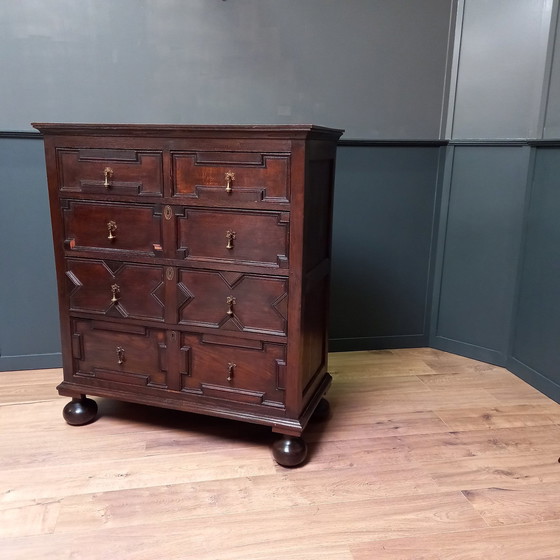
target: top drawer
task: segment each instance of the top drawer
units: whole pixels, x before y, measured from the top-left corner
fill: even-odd
[[[173,196],[189,198],[189,204],[199,199],[201,204],[213,204],[231,207],[239,203],[287,203],[290,199],[289,169],[290,165],[290,156],[286,153],[277,153],[229,151],[173,151],[171,155],[173,175]]]
[[[121,149],[86,148],[59,148],[57,152],[59,171],[59,188],[61,192],[82,193],[157,196],[163,196],[163,164],[162,152],[147,150]]]

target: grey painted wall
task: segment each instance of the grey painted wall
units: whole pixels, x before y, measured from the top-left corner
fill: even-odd
[[[560,246],[560,232],[556,226],[559,200],[557,174],[560,169],[560,150],[546,150],[537,140],[514,142],[511,138],[534,139],[558,137],[558,117],[560,105],[558,23],[558,0],[462,0],[458,7],[454,77],[451,88],[448,131],[453,137],[445,173],[438,252],[435,280],[431,344],[435,347],[508,367],[552,397],[560,400],[560,351],[556,340],[560,329],[556,313],[560,305],[554,247]],[[534,176],[530,172],[536,161]]]
[[[517,305],[512,340],[511,356],[508,366],[525,379],[560,402],[560,196],[560,143],[555,148],[540,147],[535,149],[534,165],[526,223],[526,232],[523,246]]]
[[[435,251],[435,219],[438,209],[439,178],[445,149],[435,146],[401,145],[387,146],[380,145],[368,147],[343,147],[338,150],[334,208],[332,297],[330,347],[333,351],[420,346],[428,345],[431,296],[432,255]]]
[[[438,188],[444,147],[397,143],[393,145],[345,146],[339,147],[335,192],[331,321],[331,350],[335,351],[408,346],[424,346],[428,345],[433,254],[435,250],[434,226],[438,208]],[[60,365],[56,288],[42,144],[40,139],[0,138],[0,166],[5,171],[7,204],[2,206],[1,220],[3,237],[14,241],[2,246],[0,282],[0,370],[52,367]]]
[[[220,0],[20,0],[2,3],[0,22],[0,76],[9,77],[9,87],[3,88],[0,130],[30,130],[30,121],[93,122],[225,123],[294,123],[307,122],[346,129],[346,138],[439,138],[445,91],[449,29],[455,0]]]
[[[558,1],[554,5],[552,24],[552,30],[549,48],[549,62],[550,66],[548,88],[545,92],[547,104],[544,122],[544,138],[560,138],[560,13]]]
[[[457,75],[453,117],[451,137],[456,139],[475,138],[530,138],[539,137],[538,126],[545,71],[552,5],[552,0],[465,0],[459,19],[460,46],[457,55]]]
[[[0,138],[0,164],[3,199],[0,209],[1,238],[0,253],[0,370],[54,367],[60,364],[60,344],[56,285],[43,151],[42,140]]]
[[[505,364],[512,325],[513,308],[529,159],[529,149],[525,146],[498,146],[477,144],[473,146],[451,146],[448,161],[448,173],[443,196],[447,212],[442,213],[442,228],[439,260],[437,270],[436,296],[431,344],[435,347],[499,364]]]
[[[31,121],[53,121],[210,123],[309,122],[346,128],[346,138],[440,138],[449,65],[448,49],[455,11],[455,0],[304,0],[23,0],[3,3],[0,19],[0,70],[10,87],[1,89],[0,130],[29,130]],[[426,342],[426,307],[430,292],[427,279],[436,159],[422,148],[417,156],[408,150],[377,153],[359,148],[343,148],[338,168],[335,246],[340,266],[345,267],[345,259],[376,259],[378,263],[337,273],[338,288],[333,292],[333,329],[341,340],[375,340],[403,336]],[[53,365],[59,348],[54,280],[42,148],[37,140],[5,138],[2,145],[3,177],[10,177],[2,229],[5,237],[21,223],[9,209],[27,203],[26,233],[3,247],[1,295],[0,369],[36,367]],[[399,202],[411,201],[399,210],[402,223],[388,239],[385,227],[389,225],[375,192],[397,212]],[[400,302],[393,281],[400,278],[410,300]],[[364,304],[386,305],[373,322]],[[403,152],[412,169],[399,178],[402,164],[395,155]],[[360,291],[346,292],[347,282],[360,281]],[[359,251],[367,234],[372,250],[371,254]],[[27,266],[22,255],[28,256],[31,240],[35,257]],[[400,311],[397,319],[384,302],[391,301]],[[413,276],[406,276],[406,256],[410,256]],[[346,222],[356,222],[348,242]],[[389,292],[371,299],[372,288]],[[369,215],[380,217],[372,224]]]

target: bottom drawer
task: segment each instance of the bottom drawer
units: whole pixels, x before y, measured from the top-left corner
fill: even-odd
[[[162,330],[97,321],[74,319],[72,323],[72,349],[74,369],[73,377],[80,377],[80,382],[89,377],[88,383],[99,386],[109,386],[115,383],[139,387],[167,388],[167,379],[166,332]]]
[[[284,404],[286,364],[286,345],[228,337],[188,333],[181,333],[181,348],[184,358],[184,370],[182,374],[182,391],[214,398],[250,404],[264,405],[283,408]]]

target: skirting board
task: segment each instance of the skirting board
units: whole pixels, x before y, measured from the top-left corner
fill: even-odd
[[[560,403],[560,386],[550,379],[549,379],[515,358],[510,357],[506,366],[508,370],[515,374],[518,377],[553,400]]]
[[[41,354],[14,356],[0,356],[0,371],[8,371],[57,368],[62,367],[62,360],[61,353],[54,353],[50,354]]]
[[[329,339],[329,352],[345,352],[389,349],[408,348],[419,348],[428,346],[428,337],[425,335],[403,335],[399,336],[390,336],[366,337]]]
[[[484,362],[503,367],[506,367],[506,357],[504,353],[491,349],[438,336],[435,336],[430,342],[429,346],[436,349]]]

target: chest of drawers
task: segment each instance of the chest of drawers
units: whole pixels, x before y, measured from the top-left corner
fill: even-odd
[[[268,425],[282,437],[273,444],[273,456],[279,464],[292,467],[304,461],[307,449],[301,434],[314,411],[327,405],[323,398],[332,380],[326,370],[332,197],[336,143],[343,131],[306,125],[256,126],[104,125],[33,123],[44,137],[59,298],[64,378],[57,391],[72,400],[63,408],[66,421],[77,426],[94,420],[98,405],[86,395],[104,397]]]

